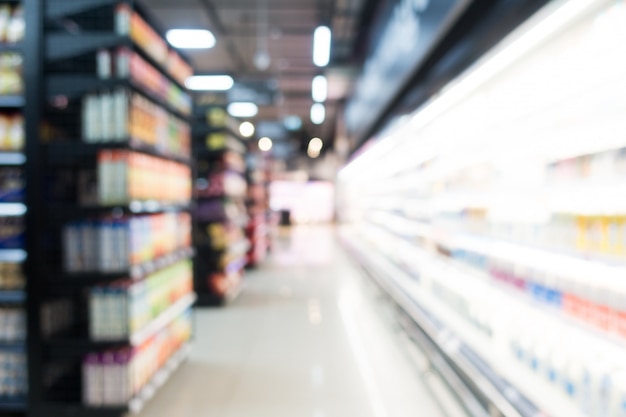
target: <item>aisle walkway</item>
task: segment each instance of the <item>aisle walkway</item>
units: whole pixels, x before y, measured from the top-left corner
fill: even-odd
[[[406,353],[398,345],[389,322],[384,319],[361,275],[337,243],[331,228],[300,227],[284,234],[276,242],[273,258],[262,268],[247,275],[246,287],[239,299],[224,309],[198,310],[192,357],[142,413],[141,417],[433,417],[442,415],[407,358]]]

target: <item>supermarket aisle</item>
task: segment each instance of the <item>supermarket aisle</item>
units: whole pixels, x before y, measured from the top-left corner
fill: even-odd
[[[331,228],[301,227],[282,234],[276,241],[273,258],[265,267],[248,275],[246,289],[239,299],[225,309],[202,310],[197,313],[196,337],[192,357],[142,413],[140,417],[270,417],[390,417],[419,416],[438,417],[442,414],[397,342],[390,325],[384,320],[360,274],[336,242]]]

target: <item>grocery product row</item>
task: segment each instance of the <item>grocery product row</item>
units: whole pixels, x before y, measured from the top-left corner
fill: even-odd
[[[8,402],[14,399],[23,399],[26,395],[28,391],[28,380],[26,362],[26,355],[24,352],[4,351],[0,351],[0,382],[0,401]]]
[[[0,116],[0,151],[22,151],[25,143],[24,122],[23,114],[17,113],[2,113]]]
[[[2,2],[4,3],[0,3],[0,44],[10,45],[22,42],[24,38],[25,28],[24,10],[21,4]]]
[[[248,184],[246,176],[247,164],[245,152],[247,146],[244,141],[233,133],[239,130],[235,127],[236,121],[229,116],[224,105],[200,106],[196,109],[193,130],[196,167],[195,196],[197,200],[194,210],[195,221],[194,242],[198,249],[199,255],[195,267],[196,288],[198,288],[200,305],[212,305],[226,303],[236,296],[241,288],[244,269],[248,264],[246,255],[250,245],[244,229],[249,219],[246,203]]]
[[[0,249],[24,249],[24,235],[25,231],[24,218],[20,216],[13,216],[9,217],[0,217]]]
[[[90,288],[89,301],[89,333],[92,340],[125,340],[142,329],[186,296],[193,293],[192,266],[190,261],[183,261],[158,271],[139,281],[134,282],[126,280],[104,286]]]
[[[26,317],[24,309],[21,307],[15,307],[11,308],[7,307],[2,307],[0,310],[0,342],[21,342],[25,341],[26,335]]]
[[[10,291],[23,290],[26,284],[25,277],[21,263],[1,262],[0,265],[0,291]]]
[[[22,54],[13,52],[2,52],[0,55],[0,96],[17,96],[22,94],[24,90],[23,69],[24,59]]]
[[[0,410],[28,411],[29,415],[88,414],[122,415],[126,411],[138,411],[186,355],[192,331],[191,310],[195,302],[193,274],[192,216],[189,212],[193,197],[191,129],[192,101],[184,82],[194,72],[186,57],[169,47],[150,13],[137,2],[68,2],[61,0],[38,2],[11,2],[11,7],[0,4],[0,104],[4,109],[0,118],[0,215],[0,393]],[[20,18],[28,26],[30,17],[42,17],[24,34],[19,33]]]
[[[83,128],[82,137],[86,143],[118,143],[131,142],[151,146],[164,154],[188,158],[190,154],[190,130],[188,125],[180,119],[170,114],[161,107],[137,93],[133,93],[123,87],[114,91],[88,95],[84,98],[82,108],[83,119],[82,124]]]
[[[26,190],[25,171],[21,166],[24,158],[19,153],[23,152],[26,142],[25,121],[22,107],[25,90],[24,69],[24,56],[22,49],[25,33],[25,12],[23,4],[18,2],[0,2],[0,45],[3,50],[0,54],[0,97],[3,109],[0,115],[0,152],[10,156],[6,159],[7,166],[0,167],[0,205],[2,213],[0,220],[0,250],[4,255],[0,267],[0,404],[23,404],[28,392],[28,364],[26,352],[27,330],[27,316],[25,287],[27,283],[22,261],[25,257],[25,236]],[[12,159],[11,154],[18,156]]]
[[[98,202],[103,205],[128,204],[134,200],[156,200],[163,203],[186,204],[190,202],[192,190],[191,177],[191,170],[189,166],[169,160],[131,151],[118,150],[114,151],[103,150],[98,153],[97,171],[98,175]]]
[[[620,99],[624,85],[618,73],[626,68],[624,62],[617,62],[610,48],[625,40],[626,33],[616,29],[626,10],[621,3],[610,1],[580,3],[565,1],[552,3],[494,48],[437,95],[376,138],[341,171],[339,178],[341,216],[352,225],[350,241],[384,277],[444,328],[438,330],[453,336],[434,340],[442,352],[452,357],[458,352],[471,352],[475,360],[475,370],[500,390],[496,377],[507,381],[541,411],[540,416],[623,416],[626,392],[622,357],[626,348],[624,325],[626,292],[621,277],[625,273],[626,205],[617,197],[624,189],[620,183],[624,173],[624,139],[617,132],[622,131],[624,106]],[[514,408],[518,396],[501,393]],[[479,363],[485,363],[496,376],[491,378]]]
[[[21,203],[24,201],[25,193],[25,184],[23,170],[20,168],[0,168],[0,203]]]
[[[151,215],[120,218],[105,218],[98,220],[83,220],[65,225],[63,237],[64,259],[64,268],[66,272],[121,272],[130,270],[131,266],[147,262],[172,253],[179,249],[191,248],[191,218],[189,213],[165,213]]]
[[[133,349],[125,348],[92,353],[85,356],[82,364],[83,380],[83,404],[100,407],[128,404],[154,381],[153,389],[158,388],[158,382],[153,380],[160,372],[171,371],[168,367],[175,367],[183,358],[186,353],[186,344],[190,339],[192,331],[192,317],[191,310],[187,310],[151,339]]]
[[[560,303],[554,301],[560,297],[532,287],[527,294],[520,293],[518,287],[472,267],[468,268],[448,253],[415,248],[413,244],[378,226],[363,225],[359,227],[360,233],[351,239],[360,239],[368,243],[367,256],[379,251],[385,254],[387,263],[393,266],[395,273],[406,277],[402,286],[456,332],[501,374],[521,388],[536,382],[553,394],[550,398],[559,407],[551,407],[542,401],[544,393],[528,388],[524,391],[552,415],[588,415],[618,416],[623,410],[623,401],[626,395],[623,377],[624,370],[619,357],[625,345],[622,339],[604,336],[599,332],[593,319],[581,325],[564,311],[560,315]],[[529,371],[529,383],[519,370],[505,371],[501,366],[514,359]],[[503,357],[502,361],[492,358]],[[590,318],[597,314],[591,312]]]
[[[117,6],[115,18],[115,32],[119,35],[124,35],[128,36],[153,59],[165,69],[168,74],[182,85],[184,85],[186,79],[193,74],[193,70],[189,64],[185,62],[175,50],[170,48],[167,43],[145,20],[137,10],[133,10],[129,5],[122,4]]]
[[[244,198],[246,195],[247,183],[244,177],[240,173],[223,171],[209,173],[206,178],[201,178],[196,181],[196,197],[199,198],[223,197],[236,198]]]
[[[144,87],[152,94],[184,115],[190,115],[192,107],[191,97],[175,84],[166,77],[138,54],[126,47],[122,47],[112,51],[105,49],[99,51],[97,57],[97,67],[98,77],[103,80],[114,79],[123,79],[130,80],[137,85]]]

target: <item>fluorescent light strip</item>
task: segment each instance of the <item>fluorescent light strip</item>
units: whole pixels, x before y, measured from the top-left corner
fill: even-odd
[[[244,118],[255,117],[258,113],[258,106],[251,102],[234,102],[229,104],[227,110],[230,115],[234,117]]]
[[[234,81],[232,77],[227,75],[195,75],[197,76],[192,76],[186,79],[185,84],[188,89],[196,91],[226,91],[231,89],[234,85]]]
[[[331,38],[332,40],[331,30],[325,26],[321,26],[316,29],[314,33],[313,56],[313,62],[316,66],[320,67],[324,67],[328,65],[330,60]]]
[[[319,75],[313,78],[312,85],[312,97],[315,102],[322,103],[327,100],[328,92],[328,84],[327,79],[324,75]]]
[[[311,106],[310,116],[312,123],[319,125],[325,122],[326,113],[324,105],[320,103],[316,103]]]
[[[166,34],[166,38],[170,45],[176,48],[183,49],[209,49],[214,47],[216,43],[215,36],[209,30],[199,29],[171,29]]]

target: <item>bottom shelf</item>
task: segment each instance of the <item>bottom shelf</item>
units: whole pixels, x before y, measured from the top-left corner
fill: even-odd
[[[238,298],[242,291],[244,286],[243,281],[242,281],[237,285],[235,286],[224,295],[219,295],[211,293],[198,293],[197,296],[196,307],[214,307],[223,306],[231,303]]]
[[[461,399],[470,415],[486,415],[486,410],[492,410],[499,415],[520,417],[575,416],[580,415],[574,412],[565,414],[549,414],[540,409],[512,384],[504,378],[486,362],[450,328],[422,304],[420,300],[415,299],[402,283],[403,273],[399,270],[388,267],[386,258],[369,250],[353,236],[342,234],[342,241],[345,248],[352,254],[363,269],[389,296],[402,312],[401,317],[405,317],[410,323],[410,336],[415,340],[422,339],[427,342],[422,346],[426,351],[431,350],[435,353],[431,361],[434,367]]]
[[[188,357],[192,348],[186,343],[175,353],[171,357],[165,364],[127,405],[98,407],[79,404],[63,404],[55,403],[44,404],[38,407],[32,407],[28,415],[39,417],[46,417],[50,416],[61,417],[68,416],[79,417],[120,417],[128,413],[136,414],[142,411],[148,402],[154,397],[157,392],[171,377],[175,372]]]

